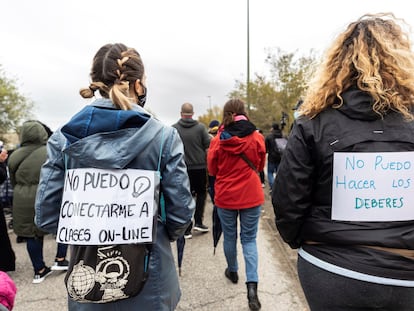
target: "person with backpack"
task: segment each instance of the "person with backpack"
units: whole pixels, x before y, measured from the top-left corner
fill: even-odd
[[[318,72],[313,78],[289,137],[289,141],[279,168],[272,195],[276,226],[282,238],[291,248],[298,249],[297,269],[300,282],[311,311],[368,310],[409,311],[414,309],[414,219],[413,215],[414,199],[412,181],[414,169],[414,52],[406,23],[392,14],[367,14],[352,22],[339,34],[328,49]]]
[[[279,164],[281,160],[283,150],[277,144],[279,138],[283,142],[284,138],[278,124],[273,122],[271,133],[266,136],[265,141],[266,151],[268,155],[267,160],[267,177],[271,194],[273,186],[275,176],[277,172]]]
[[[95,310],[133,310],[166,311],[175,309],[181,297],[181,292],[170,242],[182,236],[191,222],[195,206],[191,193],[184,157],[184,148],[178,132],[173,127],[164,125],[143,108],[146,101],[147,92],[144,65],[140,55],[136,50],[120,43],[103,45],[95,54],[90,75],[92,81],[88,87],[80,90],[82,98],[92,98],[97,91],[102,95],[76,114],[49,138],[47,159],[42,168],[36,200],[35,222],[41,229],[58,234],[56,238],[72,245],[68,271],[65,280],[69,299],[68,310],[84,311]],[[75,220],[84,225],[77,228]]]

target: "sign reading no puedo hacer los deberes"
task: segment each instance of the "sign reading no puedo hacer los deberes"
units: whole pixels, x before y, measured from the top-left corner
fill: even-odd
[[[153,226],[154,218],[157,214],[157,206],[154,202],[154,197],[159,185],[159,178],[155,171],[130,169],[114,170],[87,168],[70,169],[65,172],[65,182],[60,214],[59,224],[56,241],[60,243],[79,245],[97,245],[120,244],[153,242]]]
[[[332,219],[347,221],[395,221],[414,220],[414,152],[355,153],[344,153],[338,152],[334,153],[332,207]]]

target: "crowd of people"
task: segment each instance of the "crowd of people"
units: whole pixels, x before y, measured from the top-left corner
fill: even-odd
[[[262,208],[265,201],[264,174],[267,159],[267,177],[278,233],[290,247],[298,250],[297,268],[299,280],[311,310],[412,310],[414,301],[414,231],[412,178],[414,167],[414,56],[408,36],[392,14],[365,15],[351,24],[336,38],[327,52],[304,97],[295,107],[295,120],[289,132],[275,122],[265,137],[251,120],[243,100],[235,98],[224,103],[221,120],[211,120],[208,127],[194,119],[194,106],[186,101],[181,107],[180,118],[173,126],[164,125],[144,108],[148,92],[144,64],[138,51],[121,43],[102,45],[93,58],[89,85],[79,92],[84,99],[99,96],[54,133],[37,119],[24,122],[20,131],[20,144],[10,156],[4,147],[0,154],[0,184],[9,178],[13,189],[13,231],[24,239],[34,272],[33,283],[41,283],[54,270],[67,270],[65,278],[69,310],[132,310],[138,306],[144,310],[174,310],[180,301],[181,291],[170,244],[182,237],[191,239],[195,230],[205,234],[210,231],[204,220],[206,199],[209,192],[223,233],[223,248],[227,266],[223,267],[224,277],[234,284],[239,282],[239,266],[237,258],[237,237],[239,228],[245,271],[247,302],[250,310],[260,310],[257,235]],[[101,215],[102,228],[95,224],[94,206],[120,202],[141,208],[140,216],[132,210],[123,216],[142,227],[137,242],[131,233],[124,241],[103,239],[103,235],[115,234],[120,226]],[[15,254],[11,245],[4,213],[1,209],[0,222],[1,229],[0,284],[1,290],[0,311],[13,309],[16,286],[6,272],[15,270]],[[55,262],[51,267],[43,261],[43,237],[47,234],[57,235]],[[83,200],[95,200],[86,213],[72,214],[73,220],[63,219],[60,208]],[[111,177],[110,187],[120,186],[119,191],[108,191],[100,198],[87,188],[87,178],[102,178],[91,188],[107,187],[105,176]],[[75,233],[63,239],[61,231],[82,232],[83,241]],[[389,186],[383,177],[382,171],[398,182]],[[395,168],[399,163],[405,169],[405,175]],[[85,183],[83,189],[77,188],[75,180]],[[131,190],[132,198],[120,190]]]

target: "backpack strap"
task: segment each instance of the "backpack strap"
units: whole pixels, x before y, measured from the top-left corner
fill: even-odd
[[[160,198],[159,202],[160,208],[161,217],[161,221],[164,225],[166,222],[165,201],[165,199],[160,185]],[[162,178],[160,169],[161,163],[162,154],[164,142],[164,132],[165,130],[163,126],[162,129],[162,134],[160,148],[158,163],[157,169],[157,173],[161,181]]]
[[[164,134],[165,130],[163,126],[162,130],[160,147],[159,154],[157,169],[156,173],[160,179],[161,182],[162,177],[160,169],[164,142]],[[165,201],[164,196],[162,190],[160,190],[160,218],[161,222],[165,224],[166,222]],[[64,157],[64,161],[65,171],[67,171],[68,167],[68,156],[64,153],[63,152]]]

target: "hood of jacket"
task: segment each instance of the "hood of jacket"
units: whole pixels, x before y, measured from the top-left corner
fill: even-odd
[[[251,141],[244,138],[256,131],[256,126],[249,121],[245,120],[241,120],[233,123],[220,132],[219,140],[220,138],[220,147],[224,150],[229,151],[235,154],[240,154],[244,152],[248,147]]]
[[[32,145],[45,145],[48,139],[48,134],[42,124],[36,121],[28,121],[24,123],[23,124],[21,129],[20,138],[20,144],[23,148],[23,146]]]
[[[61,132],[67,140],[67,144],[63,151],[71,158],[75,158],[80,165],[86,167],[97,167],[110,165],[114,168],[123,168],[135,158],[138,153],[145,152],[146,147],[150,144],[157,131],[161,128],[156,120],[144,109],[137,105],[133,105],[133,110],[120,110],[115,108],[109,99],[98,99],[91,104],[80,111],[65,125],[61,128]],[[154,136],[147,134],[153,132]]]
[[[185,128],[190,128],[198,124],[198,121],[195,120],[191,118],[181,118],[177,123],[181,126]]]
[[[352,119],[362,120],[369,121],[376,120],[381,118],[381,116],[373,111],[372,107],[373,103],[373,100],[370,94],[361,90],[354,86],[342,93],[342,97],[344,101],[342,106],[337,110],[344,114],[348,117]]]

